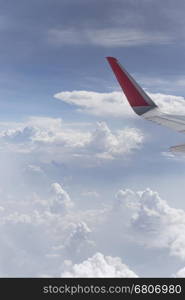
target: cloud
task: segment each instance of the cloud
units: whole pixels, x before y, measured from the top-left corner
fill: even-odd
[[[90,239],[91,234],[91,230],[85,222],[79,222],[78,225],[77,223],[69,236],[66,240],[65,244],[62,247],[66,253],[66,257],[71,258],[75,261],[78,261],[82,259],[91,255],[94,250],[96,245],[94,241]]]
[[[95,164],[96,160],[98,164],[101,161],[118,159],[130,153],[134,150],[140,148],[144,139],[143,133],[139,130],[135,128],[126,128],[122,130],[118,130],[112,131],[105,122],[100,122],[96,124],[96,129],[92,131],[82,130],[67,128],[65,124],[59,119],[51,119],[46,118],[46,120],[43,118],[33,118],[31,122],[30,121],[21,128],[15,129],[10,129],[6,130],[1,133],[0,144],[7,151],[21,153],[31,153],[36,155],[42,161],[52,161],[54,156],[56,161],[61,162],[66,162],[68,161],[76,163],[81,160]]]
[[[161,199],[157,192],[155,192],[149,189],[144,190],[146,191],[141,191],[135,192],[131,190],[120,190],[117,195],[118,203],[117,203],[119,211],[121,208],[126,206],[131,211],[130,226],[131,234],[135,239],[137,236],[137,242],[149,248],[165,248],[169,250],[170,254],[178,257],[181,259],[185,260],[185,239],[184,235],[185,225],[185,211],[181,209],[171,208],[165,200]]]
[[[152,274],[153,270],[149,271],[152,262],[145,261],[146,252],[156,260],[155,251],[164,259],[170,259],[185,260],[185,242],[183,233],[185,228],[185,212],[172,207],[157,194],[151,190],[137,191],[126,189],[120,189],[116,194],[116,198],[110,190],[115,188],[115,178],[111,177],[112,187],[97,187],[97,178],[88,186],[80,177],[82,168],[87,168],[87,162],[92,168],[97,162],[118,161],[118,164],[134,150],[140,148],[144,140],[143,134],[135,128],[127,128],[120,130],[111,129],[106,123],[100,122],[92,129],[93,125],[86,127],[68,124],[60,119],[32,117],[22,124],[9,124],[2,130],[0,140],[1,156],[4,150],[11,163],[12,155],[16,158],[16,173],[9,172],[7,188],[1,179],[0,226],[0,232],[2,239],[0,254],[0,265],[1,273],[5,276],[39,276],[46,274],[53,276],[58,276],[67,272],[72,276],[74,272],[73,267],[78,266],[91,259],[96,252],[102,253],[105,263],[112,265],[103,254],[108,254],[113,258],[118,256],[135,270],[136,274]],[[77,176],[80,182],[70,181],[63,174],[63,165],[59,164],[58,174],[50,172],[50,167],[53,157],[58,162],[62,161],[70,167],[77,162]],[[63,264],[64,260],[71,260],[70,269]],[[118,274],[118,268],[114,267],[111,274]],[[136,258],[135,253],[139,248],[142,253]],[[2,179],[7,169],[7,161],[6,166],[3,170]],[[98,171],[102,171],[101,164],[98,164]],[[97,200],[97,193],[93,193],[94,189],[98,191],[99,198]],[[160,268],[155,275],[161,274]],[[33,130],[26,131],[25,126]],[[107,177],[103,173],[103,180]],[[116,190],[119,183],[116,181]],[[120,272],[124,275],[122,267]],[[22,163],[18,164],[20,158]],[[23,153],[23,149],[28,152]],[[35,181],[30,179],[34,177]]]
[[[65,270],[62,272],[61,277],[139,277],[131,270],[130,270],[128,266],[122,263],[121,259],[117,257],[105,256],[101,253],[96,253],[95,255],[79,264],[76,264],[72,265],[68,262],[66,263]]]
[[[10,151],[26,153],[37,153],[38,157],[43,154],[43,158],[53,157],[53,153],[63,156],[59,153],[66,153],[66,156],[71,154],[71,150],[80,148],[89,141],[89,132],[83,132],[77,129],[66,128],[63,124],[61,119],[48,118],[32,117],[25,123],[21,127],[13,129],[11,127],[11,122],[9,125],[10,128],[1,132],[1,137],[0,139],[3,146],[6,150]]]
[[[67,91],[58,93],[54,95],[55,98],[60,100],[66,103],[76,106],[78,111],[94,115],[101,116],[109,116],[114,117],[129,116],[134,117],[134,114],[128,103],[124,94],[120,92],[102,93],[95,92],[91,91],[86,91],[80,90],[82,91]]]
[[[94,242],[90,238],[91,230],[86,223],[87,219],[89,224],[96,221],[93,213],[85,212],[84,217],[82,212],[77,209],[74,211],[72,206],[70,205],[72,201],[68,193],[57,183],[52,183],[48,192],[41,193],[40,198],[38,194],[36,198],[30,195],[27,198],[23,190],[21,195],[25,201],[16,199],[15,193],[8,206],[5,200],[0,209],[1,216],[0,221],[1,247],[0,252],[0,267],[2,276],[39,276],[42,274],[50,274],[50,276],[55,276],[59,275],[61,265],[64,259],[74,260],[76,262],[80,259],[84,259],[87,255],[91,255],[95,246]],[[64,202],[67,207],[64,211]],[[37,206],[40,202],[40,207]]]
[[[71,45],[91,45],[105,47],[123,47],[136,46],[160,44],[168,44],[172,42],[172,38],[167,33],[157,32],[152,33],[142,29],[117,27],[110,27],[112,28],[90,29],[77,29],[73,28],[59,29],[50,29],[48,32],[48,41],[53,44],[58,46]]]
[[[178,271],[177,272],[174,276],[175,277],[180,278],[184,278],[185,276],[185,267],[183,268]]]
[[[52,212],[57,213],[65,212],[71,208],[72,206],[73,208],[73,203],[70,198],[69,194],[65,191],[59,183],[54,183],[51,185],[51,189],[52,195],[50,201],[50,208]]]
[[[157,249],[166,249],[165,255],[160,252],[165,266],[168,253],[181,260],[185,258],[184,247],[185,211],[170,207],[165,200],[162,200],[158,194],[149,189],[136,192],[130,189],[119,189],[112,201],[107,197],[101,196],[102,201],[92,208],[94,204],[91,200],[88,208],[82,204],[81,199],[75,201],[78,196],[71,188],[68,193],[62,183],[54,182],[45,186],[36,193],[33,187],[22,191],[18,198],[15,192],[16,186],[12,187],[12,195],[10,199],[1,190],[0,216],[0,231],[1,237],[0,260],[0,267],[2,276],[41,276],[45,273],[49,276],[59,276],[62,272],[62,276],[77,277],[83,276],[108,277],[133,277],[144,273],[140,266],[145,268],[145,277],[154,270],[149,271],[152,261],[146,259],[146,250],[152,258],[157,265],[157,259],[152,250]],[[134,272],[120,260],[127,261],[132,267],[135,263]],[[135,256],[137,248],[143,253]],[[104,256],[107,251],[111,256]],[[70,191],[75,195],[73,200]],[[161,274],[159,268],[157,276]]]
[[[112,133],[105,122],[102,122],[97,124],[97,128],[93,133],[90,140],[89,144],[87,146],[90,150],[91,151],[95,152],[97,157],[102,158],[114,159],[115,158],[121,156],[130,152],[131,150],[139,148],[143,141],[143,137],[142,133],[138,130],[134,128],[127,128],[123,130],[120,130],[115,133]]]
[[[32,146],[41,143],[59,143],[67,146],[72,144],[77,146],[84,142],[87,137],[87,135],[75,129],[76,137],[74,137],[74,130],[63,128],[63,124],[61,119],[57,118],[39,117],[30,117],[26,123],[22,124],[22,126],[14,129],[10,128],[1,132],[1,136],[5,142],[11,142],[17,144],[22,144],[29,143],[30,149],[32,149]],[[11,126],[11,123],[8,125]]]
[[[126,117],[136,117],[134,113],[129,105],[125,95],[121,92],[101,93],[89,91],[67,91],[55,94],[54,97],[68,104],[76,106],[77,111],[94,115],[98,116],[121,117],[125,116]],[[185,102],[184,97],[158,93],[148,93],[151,98],[155,101],[164,112],[168,113],[181,114],[185,114]]]
[[[155,77],[149,76],[151,77],[146,77],[142,75],[138,77],[140,78],[139,79],[142,87],[143,86],[158,91],[162,90],[164,92],[168,95],[169,93],[173,91],[174,93],[178,91],[182,92],[183,88],[184,90],[185,82],[185,77],[181,75],[179,75],[173,76],[173,85],[171,85],[171,80],[172,80],[171,76],[167,77],[169,76],[158,77],[160,76]],[[159,92],[158,94],[160,94]]]
[[[184,115],[185,113],[185,101],[184,97],[158,93],[150,93],[151,97],[156,103],[160,108],[160,109],[166,113],[173,114],[177,114]]]

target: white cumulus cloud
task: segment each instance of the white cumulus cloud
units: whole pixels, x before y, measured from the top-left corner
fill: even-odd
[[[119,92],[101,93],[90,91],[78,90],[80,91],[66,91],[54,94],[55,98],[72,105],[76,106],[78,111],[99,116],[111,116],[115,117],[128,116],[134,117],[132,110],[127,102],[126,98],[123,93]]]
[[[170,254],[178,257],[184,260],[185,258],[185,238],[184,234],[185,226],[185,210],[170,207],[167,202],[160,197],[158,193],[148,189],[144,191],[135,192],[131,190],[120,190],[117,195],[118,200],[118,204],[119,209],[127,207],[132,210],[130,221],[130,229],[133,236],[135,239],[137,236],[137,242],[144,245],[149,248],[164,248],[169,249]]]
[[[105,256],[101,253],[96,253],[95,255],[91,257],[79,264],[75,264],[73,265],[68,262],[65,267],[67,269],[62,272],[61,277],[139,277],[131,270],[130,270],[128,266],[122,263],[121,259],[117,257]]]
[[[185,223],[185,214],[184,210],[173,208],[155,192],[150,189],[136,192],[130,189],[120,189],[110,203],[110,197],[101,197],[101,202],[97,203],[94,209],[93,196],[90,202],[87,194],[88,208],[83,206],[80,199],[76,203],[77,193],[72,200],[69,187],[66,191],[65,185],[58,182],[54,182],[49,185],[44,185],[36,192],[34,191],[35,185],[24,190],[23,186],[18,198],[15,192],[17,187],[13,185],[11,198],[1,190],[0,215],[0,232],[1,236],[0,259],[0,267],[2,276],[41,276],[46,273],[50,276],[58,276],[62,273],[62,277],[132,277],[143,274],[143,265],[145,269],[145,276],[153,272],[150,268],[152,262],[159,263],[153,251],[158,251],[158,254],[165,250],[165,254],[161,254],[165,266],[167,258],[171,260],[172,255],[180,261],[185,259],[185,241],[184,237]],[[161,276],[161,262],[155,276]],[[145,256],[146,250],[153,259],[148,261]],[[126,265],[122,261],[134,266],[134,272]],[[169,275],[175,273],[173,263]],[[138,249],[145,254],[140,253],[137,258],[136,253]],[[102,255],[109,252],[110,256]],[[99,254],[94,255],[97,251]]]
[[[69,194],[65,191],[59,183],[53,183],[51,186],[51,190],[52,194],[50,202],[50,209],[55,213],[59,213],[64,212],[73,207],[73,203],[71,199],[70,198]]]
[[[95,248],[95,243],[91,238],[91,230],[85,222],[79,222],[78,225],[77,223],[69,236],[66,240],[65,244],[64,245],[64,250],[66,251],[66,255],[73,258],[73,260],[77,261],[84,258],[84,256],[87,257],[92,254],[92,252]]]
[[[95,153],[97,157],[102,158],[114,159],[115,158],[121,156],[130,152],[131,150],[136,149],[140,147],[143,141],[144,137],[140,130],[133,128],[124,128],[126,129],[116,131],[115,133],[111,132],[111,131],[105,122],[100,122],[102,123],[97,123],[97,128],[92,134],[89,142],[87,145],[87,149]]]
[[[59,119],[54,119],[50,118],[48,123],[48,118],[34,118],[26,124],[26,123],[21,127],[23,128],[9,129],[1,132],[0,144],[6,151],[22,153],[31,153],[36,154],[41,161],[52,161],[54,156],[56,161],[63,162],[63,161],[67,162],[68,161],[76,163],[81,160],[89,162],[96,163],[96,158],[98,161],[118,159],[131,152],[136,149],[139,149],[143,143],[144,139],[143,133],[139,130],[135,128],[125,128],[121,130],[111,130],[105,122],[97,122],[95,130],[81,130],[68,127]]]
[[[163,111],[167,113],[185,115],[185,101],[184,97],[180,96],[171,95],[158,93],[153,94],[152,92],[151,97],[161,109]]]

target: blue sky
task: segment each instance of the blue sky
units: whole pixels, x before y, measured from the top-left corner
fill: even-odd
[[[105,269],[102,276],[185,276],[185,241],[184,237],[185,223],[184,185],[185,165],[184,156],[171,154],[168,149],[173,145],[184,143],[184,136],[170,130],[148,122],[134,115],[121,91],[105,58],[107,56],[115,56],[160,106],[174,113],[185,113],[184,99],[185,83],[185,44],[184,35],[185,23],[184,13],[185,5],[184,1],[124,0],[61,0],[1,1],[0,28],[0,159],[1,163],[0,182],[0,212],[1,216],[0,231],[3,237],[1,243],[0,276],[80,276],[87,260],[89,267],[84,274],[97,277],[103,267],[108,266],[112,273],[107,274]],[[94,265],[101,266],[94,273]]]
[[[52,99],[55,92],[62,90],[88,89],[102,92],[109,90],[111,86],[115,86],[115,82],[103,57],[110,55],[119,57],[124,65],[138,78],[151,78],[151,84],[146,82],[146,87],[151,88],[151,91],[158,91],[158,86],[152,83],[152,79],[167,80],[166,86],[160,85],[160,93],[168,88],[173,88],[172,92],[183,96],[183,88],[176,86],[175,82],[184,75],[184,62],[183,19],[184,1],[179,1],[176,7],[173,1],[163,4],[158,1],[139,1],[114,1],[62,1],[33,1],[29,3],[24,1],[17,1],[16,5],[9,1],[1,2],[1,50],[0,54],[1,72],[1,111],[4,117],[11,113],[21,118],[28,114],[36,114],[60,116],[64,109],[68,114],[68,108]],[[175,81],[172,87],[168,83]]]

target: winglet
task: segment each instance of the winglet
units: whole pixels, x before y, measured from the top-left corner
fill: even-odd
[[[118,81],[122,89],[126,96],[129,103],[135,112],[139,115],[141,115],[157,106],[138,84],[136,82],[126,70],[122,67],[117,59],[113,57],[106,57]]]

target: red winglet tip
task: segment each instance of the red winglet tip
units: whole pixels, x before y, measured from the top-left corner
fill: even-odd
[[[117,59],[113,57],[106,57],[106,59],[110,62],[114,62],[112,61],[117,62]]]

